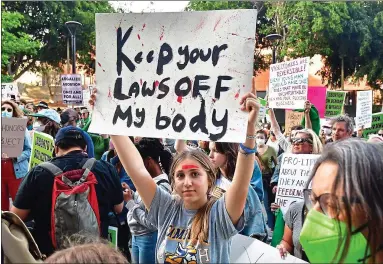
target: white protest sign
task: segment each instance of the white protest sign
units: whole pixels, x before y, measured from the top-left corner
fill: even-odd
[[[306,154],[283,154],[279,177],[278,185],[277,190],[275,202],[281,207],[281,209],[284,215],[292,202],[297,201],[303,200],[303,189],[305,188],[310,172],[316,161],[320,155]]]
[[[231,247],[230,263],[308,263],[289,254],[288,254],[285,259],[282,259],[278,250],[277,249],[258,240],[250,237],[237,234],[233,237]]]
[[[308,72],[310,57],[306,57],[270,65],[270,74],[269,85],[268,100],[270,108],[291,109],[303,109],[305,101],[307,100],[308,86]]]
[[[19,98],[19,94],[18,87],[16,83],[2,83],[1,86],[1,96],[2,100],[11,100],[13,95],[15,100]]]
[[[77,105],[82,105],[83,101],[82,87],[81,80],[81,75],[79,74],[63,74],[65,75],[61,75],[61,82],[62,88],[63,102],[64,104]]]
[[[11,158],[15,158],[22,154],[23,149],[27,120],[26,118],[7,118],[1,117],[2,122],[1,127],[2,128],[1,139],[1,144],[2,148],[1,152],[7,154]]]
[[[371,127],[372,119],[372,90],[368,90],[370,91],[358,91],[357,94],[356,111],[356,115],[355,120],[356,128],[360,128],[363,126],[364,129],[369,128]]]
[[[243,142],[246,136],[247,119],[248,115],[240,110],[240,97],[251,90],[253,70],[254,40],[256,25],[256,10],[228,10],[224,11],[164,13],[122,14],[96,14],[96,41],[97,59],[96,70],[98,94],[96,105],[93,112],[92,121],[89,131],[102,134],[181,139],[194,139],[233,142]]]

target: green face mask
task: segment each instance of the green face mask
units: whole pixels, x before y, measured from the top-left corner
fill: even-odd
[[[307,215],[300,235],[300,242],[307,256],[311,263],[338,263],[343,251],[344,243],[346,239],[347,229],[346,223],[332,219],[325,215],[315,210],[310,210]],[[367,245],[367,241],[360,231],[354,233],[351,237],[350,243],[347,254],[342,263],[354,263],[363,262]],[[341,245],[338,255],[336,255],[339,241]],[[368,249],[367,256],[369,253]]]

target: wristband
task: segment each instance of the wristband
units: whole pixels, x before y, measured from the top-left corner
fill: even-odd
[[[248,135],[247,134],[246,139],[256,139],[256,135]]]
[[[246,153],[243,154],[251,154],[256,153],[257,149],[255,148],[252,149],[248,148],[241,143],[240,145],[241,149]]]

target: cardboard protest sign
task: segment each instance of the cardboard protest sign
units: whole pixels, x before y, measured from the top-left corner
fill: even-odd
[[[118,228],[112,226],[108,226],[108,239],[110,243],[110,245],[116,249],[117,251],[118,245]]]
[[[291,109],[303,109],[305,101],[307,100],[308,84],[308,71],[310,58],[308,57],[307,57],[289,61],[270,65],[270,74],[269,85],[268,100],[270,108]]]
[[[231,247],[230,263],[308,263],[289,254],[288,254],[285,259],[281,259],[278,249],[275,248],[254,238],[238,234],[233,237]]]
[[[357,92],[356,113],[355,121],[356,127],[357,129],[362,127],[363,125],[363,128],[367,128],[371,127],[372,119],[372,90],[368,90],[370,91],[359,91]]]
[[[122,14],[96,14],[96,38],[97,60],[96,68],[98,95],[89,131],[103,134],[182,139],[192,139],[233,142],[241,142],[246,138],[247,114],[240,110],[239,100],[243,95],[251,90],[253,69],[254,38],[256,26],[256,10],[228,10],[223,11],[164,13]]]
[[[291,129],[293,126],[300,125],[304,116],[304,112],[297,112],[290,110],[286,110],[285,113],[285,133],[288,135],[290,135],[291,131]]]
[[[308,87],[308,95],[307,99],[313,104],[318,111],[320,118],[324,118],[326,109],[326,94],[327,88],[325,87],[310,87],[312,86]]]
[[[369,138],[367,137],[371,134],[377,134],[380,129],[383,129],[383,112],[378,113],[372,114],[372,120],[371,127],[368,128],[363,130],[363,134],[362,134],[364,138]]]
[[[278,185],[275,202],[281,207],[281,209],[284,215],[292,202],[297,201],[303,200],[303,190],[305,187],[311,170],[316,161],[320,155],[306,154],[292,154],[287,153],[283,154],[280,172],[279,177]]]
[[[345,100],[346,92],[342,91],[327,91],[326,100],[326,104],[325,117],[333,117],[341,115],[343,111],[344,102]]]
[[[34,131],[33,133],[32,144],[31,155],[29,163],[29,170],[30,170],[41,163],[49,160],[52,159],[53,152],[54,148],[54,141],[53,137],[45,133]]]
[[[81,82],[81,75],[79,74],[63,74],[65,75],[61,75],[61,83],[62,87],[63,103],[65,104],[78,105],[82,105],[83,103],[82,87]]]
[[[2,117],[2,122],[1,126],[2,130],[1,137],[2,148],[1,152],[7,154],[11,158],[15,158],[21,155],[23,148],[26,129],[27,122],[27,118],[7,118]]]
[[[267,113],[268,112],[266,108],[267,102],[267,100],[260,98],[258,98],[259,101],[261,105],[259,112],[259,118],[258,118],[262,123]]]
[[[2,83],[1,86],[1,96],[2,100],[8,100],[12,99],[13,96],[15,100],[18,99],[19,99],[19,93],[17,84],[13,83]]]

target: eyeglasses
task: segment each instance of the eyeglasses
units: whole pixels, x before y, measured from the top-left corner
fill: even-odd
[[[306,142],[312,145],[313,144],[313,140],[309,138],[292,138],[292,140],[291,140],[293,145],[304,144]]]
[[[317,197],[312,191],[311,189],[304,189],[303,192],[304,199],[305,205],[308,210],[312,209],[317,202],[319,202],[320,209],[321,209],[324,214],[331,218],[335,218],[339,215],[341,207],[341,202],[345,203],[346,199],[346,197],[345,196],[341,196],[341,201],[339,200],[339,196],[334,195],[330,193],[324,193]],[[354,197],[348,202],[351,204],[360,203],[360,200],[358,198]]]
[[[14,110],[11,108],[2,107],[1,110],[2,111],[12,112]]]

